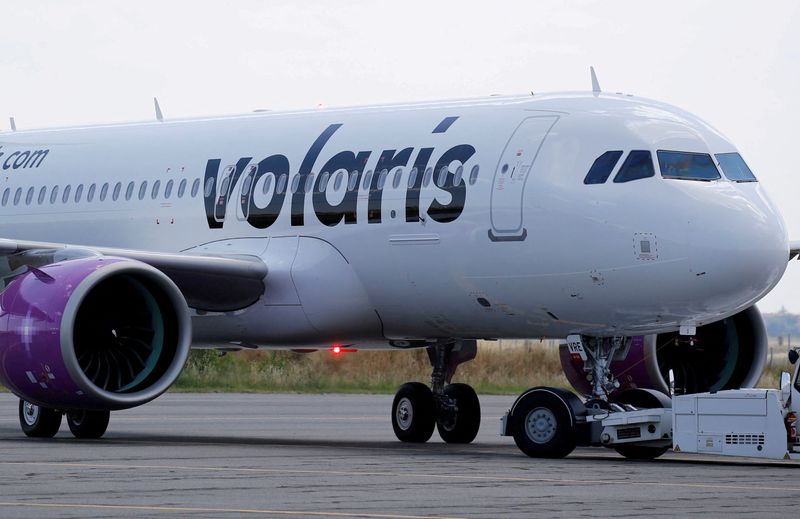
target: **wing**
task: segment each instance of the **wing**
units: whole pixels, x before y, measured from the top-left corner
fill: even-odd
[[[797,258],[800,254],[800,240],[795,240],[797,241],[790,241],[790,245],[789,258],[791,260]]]
[[[205,255],[186,253],[166,253],[99,247],[91,247],[53,243],[0,239],[0,256],[7,256],[28,251],[41,250],[61,250],[76,249],[92,251],[97,254],[127,258],[148,264],[160,270],[174,281],[185,297],[189,306],[196,309],[208,311],[232,311],[247,307],[257,301],[264,291],[264,282],[267,272],[266,264],[258,256],[244,255]]]

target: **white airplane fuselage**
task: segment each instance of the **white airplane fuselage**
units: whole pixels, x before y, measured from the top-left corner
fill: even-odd
[[[703,181],[661,178],[657,150],[713,154],[736,152],[733,144],[698,118],[668,105],[625,96],[576,93],[249,115],[231,117],[0,133],[0,237],[168,252],[238,253],[262,256],[268,268],[265,295],[251,307],[231,313],[194,312],[193,333],[196,345],[314,348],[339,343],[365,348],[415,345],[415,341],[455,338],[563,337],[572,333],[609,336],[657,333],[719,320],[750,307],[776,285],[787,266],[788,244],[784,223],[759,182],[734,182],[721,173],[719,180]],[[650,150],[656,176],[620,183],[612,181],[630,150]],[[583,184],[590,167],[604,152],[623,152],[606,183]]]

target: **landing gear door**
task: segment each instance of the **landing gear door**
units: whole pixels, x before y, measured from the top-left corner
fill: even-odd
[[[537,157],[546,136],[558,120],[558,116],[528,117],[519,125],[506,145],[497,167],[493,180],[490,203],[491,228],[488,233],[491,241],[521,241],[526,238],[527,232],[523,224],[523,195],[528,178],[531,174]]]

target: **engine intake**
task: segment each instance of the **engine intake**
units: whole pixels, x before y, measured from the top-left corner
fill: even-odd
[[[92,409],[115,410],[137,406],[152,400],[167,390],[179,375],[187,358],[191,341],[191,329],[187,304],[180,291],[170,279],[158,270],[141,262],[119,258],[94,256],[61,261],[38,267],[27,264],[26,272],[14,278],[0,296],[0,381],[21,398],[42,406],[61,409]]]
[[[758,309],[754,306],[720,321],[699,327],[692,343],[676,332],[663,334],[632,337],[626,355],[622,358],[616,358],[611,364],[611,371],[620,384],[619,391],[631,388],[646,388],[668,393],[669,370],[674,372],[676,393],[693,393],[753,387],[758,381],[765,367],[768,354],[768,339],[763,319]],[[587,378],[583,362],[579,356],[570,353],[566,345],[561,345],[559,353],[562,367],[567,378],[576,390],[586,395],[590,394],[591,386]]]

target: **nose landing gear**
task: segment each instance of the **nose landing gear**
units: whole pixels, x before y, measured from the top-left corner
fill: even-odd
[[[427,348],[432,367],[431,388],[417,382],[407,383],[400,387],[394,399],[392,407],[392,422],[394,431],[398,439],[405,442],[422,443],[430,440],[435,425],[443,441],[449,443],[471,443],[478,433],[480,422],[480,405],[477,395],[470,385],[458,383],[454,384],[450,383],[458,365],[473,359],[477,351],[476,341],[457,341],[450,343],[438,344]]]

